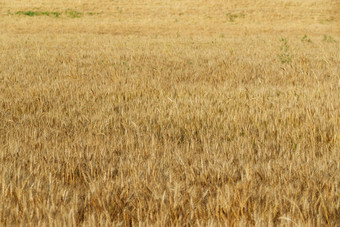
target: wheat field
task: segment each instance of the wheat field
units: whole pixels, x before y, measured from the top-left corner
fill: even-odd
[[[0,0],[0,226],[340,226],[340,2],[335,0],[198,0],[137,0],[133,1],[113,0],[58,0],[18,0],[12,1]]]

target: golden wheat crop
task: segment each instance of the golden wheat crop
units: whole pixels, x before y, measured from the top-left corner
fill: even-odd
[[[332,0],[213,0],[209,1],[177,0],[99,1],[81,0],[77,1],[27,0],[14,1],[0,0],[0,225],[59,226],[133,225],[150,226],[275,226],[279,225],[338,226],[340,221],[340,2]]]

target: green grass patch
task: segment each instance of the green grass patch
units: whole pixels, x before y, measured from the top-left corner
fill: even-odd
[[[103,13],[101,12],[86,12],[86,15],[93,16],[99,15]]]
[[[305,34],[302,38],[301,40],[302,42],[306,42],[311,43],[312,42],[310,38]]]
[[[281,42],[280,51],[281,51],[279,55],[279,60],[280,58],[281,63],[286,64],[290,64],[292,61],[292,56],[289,45],[288,44],[288,40],[285,38],[281,38],[280,41]]]
[[[83,16],[84,14],[81,12],[75,10],[69,9],[65,11],[65,15],[72,18],[79,18]]]
[[[323,41],[325,42],[332,43],[338,42],[331,36],[324,35],[323,37]]]
[[[98,15],[102,13],[92,12],[85,12],[87,13],[80,12],[72,9],[68,9],[62,12],[40,11],[35,11],[31,10],[27,11],[18,11],[14,14],[17,15],[22,15],[31,17],[38,16],[47,16],[56,18],[60,17],[79,18],[85,15],[92,16]],[[9,15],[14,15],[9,11],[6,13]]]
[[[58,17],[62,14],[60,12],[56,12],[40,11],[18,11],[14,14],[19,15],[23,15],[32,17],[35,16],[47,16]]]

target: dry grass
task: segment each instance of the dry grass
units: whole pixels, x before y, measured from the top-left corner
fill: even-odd
[[[265,1],[236,0],[190,1],[51,1],[10,1],[0,0],[0,225],[128,225],[133,224],[165,226],[174,225],[261,225],[322,225],[335,226],[340,223],[340,148],[340,4],[335,0]]]

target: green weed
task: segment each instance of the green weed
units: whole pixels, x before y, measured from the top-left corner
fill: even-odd
[[[102,12],[87,12],[86,14],[90,16],[93,16],[102,14]]]
[[[235,22],[235,19],[240,18],[244,18],[245,16],[245,14],[241,13],[238,14],[228,13],[226,15],[230,22]]]
[[[288,64],[292,62],[292,54],[290,52],[290,48],[288,44],[288,42],[286,38],[281,38],[281,48],[280,46],[281,53],[279,54],[279,58],[281,62],[281,63],[285,64],[289,63]]]
[[[65,11],[65,13],[68,17],[75,18],[79,18],[83,16],[83,13],[73,10],[69,9]]]
[[[63,12],[59,12],[41,11],[31,11],[33,10],[27,11],[18,11],[14,14],[19,15],[23,15],[31,17],[38,16],[49,16],[57,18],[63,15],[67,17],[74,18],[79,18],[83,16],[85,14],[83,13],[75,10],[69,9]],[[101,14],[102,13],[91,12],[87,12],[86,15],[92,16]],[[6,13],[9,15],[14,15],[9,11]]]
[[[302,42],[306,42],[311,43],[311,39],[305,34],[301,40]]]
[[[323,37],[323,41],[325,42],[332,43],[338,42],[331,36],[324,35]]]
[[[23,15],[32,17],[35,16],[49,16],[58,17],[62,14],[58,12],[39,11],[18,11],[14,14],[19,15]]]

